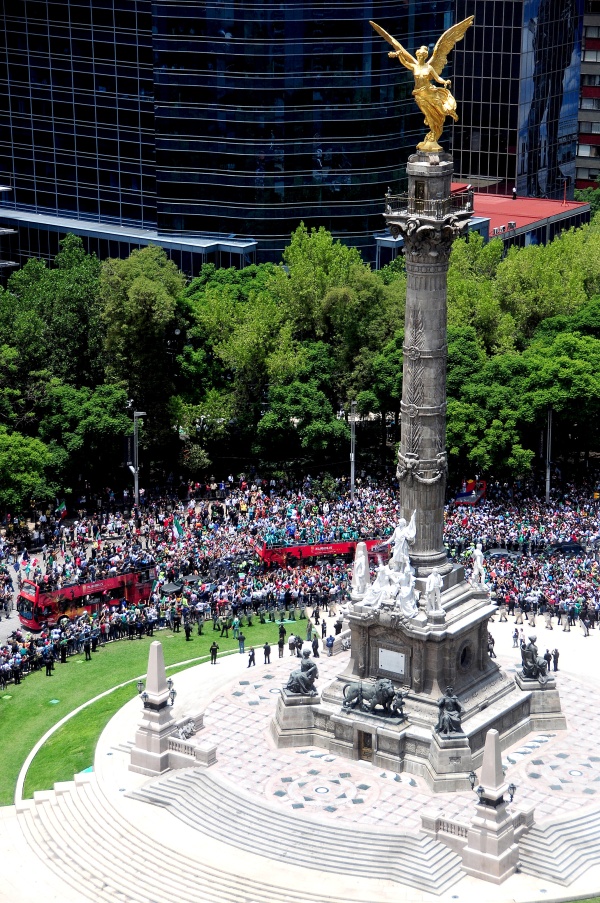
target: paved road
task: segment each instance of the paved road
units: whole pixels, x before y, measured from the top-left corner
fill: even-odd
[[[8,637],[19,625],[19,620],[16,611],[16,603],[17,591],[14,592],[13,610],[10,617],[7,619],[3,616],[0,622],[0,645],[3,645]],[[17,586],[15,569],[11,566],[9,566],[13,577],[13,581],[15,588]]]

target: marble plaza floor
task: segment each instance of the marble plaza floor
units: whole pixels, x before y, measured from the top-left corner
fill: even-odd
[[[469,821],[476,802],[475,794],[432,794],[421,778],[385,772],[366,763],[346,760],[314,747],[276,750],[268,729],[282,684],[298,662],[286,649],[281,660],[275,656],[270,665],[262,665],[262,649],[257,649],[257,667],[247,668],[247,654],[225,657],[215,666],[204,664],[176,676],[177,697],[174,714],[177,718],[203,711],[205,728],[197,738],[217,746],[217,764],[203,771],[196,809],[179,813],[131,797],[148,786],[148,779],[128,771],[128,745],[142,713],[137,699],[120,710],[103,732],[96,754],[93,773],[22,804],[0,810],[0,843],[11,867],[1,886],[11,901],[26,903],[38,896],[43,881],[45,903],[86,899],[148,903],[174,899],[235,903],[283,903],[427,901],[502,901],[571,900],[600,892],[600,857],[591,856],[588,868],[566,887],[543,875],[517,874],[498,888],[456,872],[433,893],[402,880],[402,873],[388,879],[385,870],[353,868],[352,859],[361,859],[360,845],[396,837],[418,843],[421,811],[437,810],[446,817]],[[540,651],[557,646],[561,652],[557,682],[569,730],[532,734],[503,753],[508,779],[517,785],[516,806],[534,804],[536,827],[567,826],[574,817],[588,827],[586,847],[600,846],[600,748],[600,631],[584,638],[580,629],[548,631],[539,623],[535,631]],[[491,624],[499,662],[508,673],[516,667],[520,653],[512,648],[513,622]],[[320,688],[344,668],[348,653],[318,660]],[[297,828],[297,843],[311,852],[305,858],[287,857],[285,835],[290,825]],[[326,861],[338,835],[349,856],[347,864]],[[319,837],[327,838],[317,855]],[[358,848],[352,849],[352,831]]]

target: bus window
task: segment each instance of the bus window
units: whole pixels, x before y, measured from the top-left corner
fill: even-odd
[[[17,603],[17,609],[19,613],[23,615],[26,619],[31,620],[32,618],[32,611],[33,603],[29,600],[25,598],[21,597]]]

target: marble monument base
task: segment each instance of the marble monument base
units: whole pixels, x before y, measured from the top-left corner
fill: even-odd
[[[278,747],[290,747],[304,745],[310,745],[316,742],[313,738],[315,727],[315,710],[320,704],[321,700],[319,695],[309,696],[294,694],[282,687],[278,700],[275,715],[270,727],[272,738]]]
[[[547,683],[543,684],[534,679],[524,678],[521,672],[517,672],[515,679],[516,686],[529,696],[529,716],[532,728],[536,730],[562,730],[567,728],[565,717],[561,710],[561,704],[555,678],[548,675]]]
[[[144,711],[144,718],[135,735],[134,745],[131,749],[131,754],[129,770],[146,775],[159,775],[170,769],[169,758],[169,741],[175,726],[169,709],[165,707],[159,711]]]
[[[515,839],[513,820],[506,812],[506,807],[496,808],[489,806],[481,806],[481,810],[473,820],[469,829],[467,845],[462,851],[462,868],[468,874],[495,884],[500,884],[516,871],[519,863],[519,849]]]
[[[509,811],[503,795],[509,790],[504,778],[499,733],[495,730],[490,730],[487,735],[478,791],[480,799],[475,808],[475,813],[468,830],[467,842],[461,853],[463,870],[472,876],[498,884],[502,882],[516,871],[519,861],[519,849],[516,841],[513,815]]]
[[[469,774],[472,770],[472,757],[468,737],[464,734],[450,734],[446,736],[433,731],[426,768],[425,777],[430,787],[436,792],[453,792],[470,790]]]
[[[410,618],[384,600],[377,609],[357,601],[349,609],[351,652],[348,664],[328,686],[322,687],[320,699],[287,696],[283,691],[270,729],[277,746],[318,746],[340,756],[372,762],[375,767],[422,776],[434,792],[469,790],[468,773],[480,766],[488,730],[496,730],[503,749],[535,731],[564,729],[566,725],[554,679],[549,677],[545,685],[503,672],[488,653],[488,622],[495,610],[484,587],[466,582],[463,569],[459,565],[443,576],[440,611],[425,612],[422,607]],[[365,707],[345,707],[348,684],[361,685],[367,699],[378,680],[390,680],[395,690],[409,691],[404,701],[405,721],[384,711],[380,704],[371,712]],[[435,730],[439,714],[438,702],[450,687],[462,706],[462,735],[439,736]],[[417,577],[418,590],[423,592],[425,580]]]

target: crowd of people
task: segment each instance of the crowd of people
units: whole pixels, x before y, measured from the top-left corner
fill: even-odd
[[[0,615],[9,607],[23,579],[31,580],[45,592],[149,567],[156,568],[156,583],[145,605],[130,606],[116,597],[93,618],[85,614],[31,638],[19,632],[0,651],[0,667],[6,679],[64,657],[90,651],[95,644],[147,635],[164,626],[187,634],[206,618],[230,621],[241,615],[267,617],[270,610],[325,609],[333,615],[348,595],[353,562],[338,557],[266,568],[257,552],[263,547],[376,538],[386,541],[401,516],[397,486],[393,481],[377,482],[364,475],[357,482],[353,500],[346,481],[331,481],[327,487],[308,476],[298,486],[275,480],[230,478],[207,486],[187,486],[185,499],[144,497],[139,509],[118,508],[111,492],[97,512],[89,514],[83,506],[75,519],[65,520],[49,511],[41,513],[26,542],[22,523],[8,522],[0,540]],[[594,545],[600,533],[600,512],[591,487],[568,486],[547,504],[528,487],[489,485],[487,498],[474,507],[447,505],[444,537],[450,554],[470,571],[472,550],[479,541],[485,550],[512,549],[485,559],[486,578],[494,599],[510,611],[574,613],[595,625],[600,611],[600,574]],[[573,558],[547,552],[551,545],[563,541],[579,542],[586,550]]]

